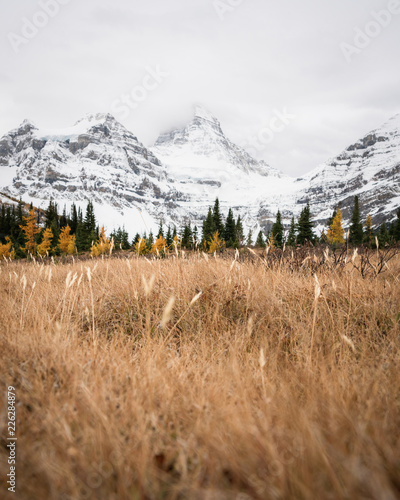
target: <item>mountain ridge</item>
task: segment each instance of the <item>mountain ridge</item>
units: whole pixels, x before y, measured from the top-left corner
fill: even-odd
[[[287,176],[265,163],[256,160],[248,153],[225,136],[219,120],[202,106],[197,106],[192,119],[186,126],[164,132],[149,149],[141,143],[137,137],[108,113],[86,114],[71,127],[55,130],[41,129],[28,119],[0,139],[0,187],[7,195],[34,200],[39,207],[52,198],[61,205],[77,202],[83,204],[91,198],[100,217],[105,216],[108,227],[125,224],[130,231],[153,229],[160,219],[178,225],[189,219],[198,224],[205,215],[208,207],[218,195],[223,211],[232,206],[243,219],[247,228],[268,230],[279,208],[287,225],[292,216],[297,216],[306,202],[310,201],[317,225],[322,226],[340,202],[345,218],[349,218],[354,196],[359,195],[364,215],[370,212],[377,224],[390,217],[400,205],[400,114],[395,115],[382,125],[351,144],[341,153],[318,166],[299,179]]]

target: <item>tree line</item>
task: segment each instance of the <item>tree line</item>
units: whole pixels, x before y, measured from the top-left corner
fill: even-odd
[[[94,256],[109,252],[111,248],[126,250],[131,249],[141,255],[149,253],[164,253],[167,249],[182,248],[187,250],[198,249],[212,253],[227,248],[238,248],[244,246],[279,248],[285,246],[293,247],[307,244],[312,245],[327,243],[335,247],[346,243],[352,245],[383,246],[400,241],[400,208],[397,212],[397,218],[389,224],[383,223],[377,231],[373,230],[372,218],[369,214],[365,221],[361,221],[359,199],[355,197],[349,229],[346,234],[343,224],[343,218],[340,206],[336,208],[328,221],[326,230],[319,237],[315,234],[309,202],[302,210],[297,220],[293,216],[289,228],[284,227],[280,210],[276,213],[276,218],[270,230],[265,234],[261,229],[253,242],[252,230],[245,236],[241,216],[235,218],[233,211],[230,207],[226,217],[222,215],[218,197],[203,220],[201,231],[189,221],[178,231],[175,225],[164,227],[162,220],[156,233],[137,233],[131,242],[125,227],[120,227],[107,236],[104,227],[99,225],[96,218],[93,203],[88,201],[85,213],[73,203],[69,214],[64,207],[63,213],[59,213],[57,204],[51,200],[46,210],[37,210],[31,205],[27,211],[22,201],[14,205],[1,204],[0,217],[0,258],[20,258],[39,255],[57,255],[90,252]]]

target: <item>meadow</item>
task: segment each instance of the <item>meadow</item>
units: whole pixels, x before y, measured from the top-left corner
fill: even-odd
[[[313,253],[296,264],[294,260],[270,259],[253,253],[213,256],[200,253],[181,254],[164,259],[148,259],[129,253],[117,257],[81,260],[1,262],[0,267],[0,432],[0,498],[37,499],[210,499],[400,499],[400,255],[396,255],[377,272],[362,273],[362,256],[350,253],[336,265],[333,256],[326,254],[322,265]],[[7,492],[7,387],[16,387],[16,494]]]

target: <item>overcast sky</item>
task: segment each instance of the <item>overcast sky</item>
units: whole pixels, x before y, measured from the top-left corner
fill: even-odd
[[[40,127],[61,128],[73,124],[86,113],[107,111],[112,113],[146,145],[151,145],[160,133],[190,120],[194,103],[202,103],[219,119],[226,134],[258,157],[292,175],[298,176],[338,153],[352,142],[400,111],[400,0],[279,0],[57,0],[20,0],[12,2],[1,0],[0,13],[0,136],[29,118]]]

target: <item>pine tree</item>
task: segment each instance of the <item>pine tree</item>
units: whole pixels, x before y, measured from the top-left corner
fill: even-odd
[[[64,205],[63,213],[61,217],[60,218],[59,227],[61,228],[65,227],[69,223],[66,211],[66,206]]]
[[[129,235],[124,226],[123,227],[121,230],[120,243],[123,250],[127,250],[130,248],[129,239]]]
[[[71,234],[75,234],[77,229],[78,221],[78,214],[75,203],[73,203],[71,209],[70,222]]]
[[[21,199],[20,199],[18,203],[17,210],[16,218],[16,222],[18,225],[19,226],[23,224],[23,207],[24,205]]]
[[[192,234],[191,225],[189,221],[189,223],[185,225],[182,234],[181,244],[183,248],[190,249],[193,247]]]
[[[46,211],[45,212],[45,228],[49,228],[57,226],[58,229],[59,225],[58,210],[57,204],[52,201],[52,198],[49,203],[49,205]]]
[[[353,245],[358,245],[362,244],[363,238],[363,228],[360,217],[359,201],[358,196],[355,196],[354,201],[354,206],[352,215],[351,220],[349,234],[349,242]]]
[[[313,225],[311,219],[311,215],[309,203],[308,202],[301,212],[297,225],[297,244],[303,245],[307,243],[313,244],[315,240],[315,236],[313,230]]]
[[[276,217],[276,221],[273,225],[272,230],[274,245],[279,248],[282,247],[283,243],[284,230],[281,218],[281,214],[279,209]]]
[[[261,248],[265,248],[266,246],[266,245],[262,231],[260,230],[257,237],[256,241],[255,246]]]
[[[236,237],[235,239],[238,245],[238,246],[242,246],[245,238],[244,233],[243,225],[241,219],[240,215],[239,215],[236,222],[236,227],[235,232],[236,230]]]
[[[24,248],[25,252],[29,253],[33,255],[36,253],[37,242],[36,241],[36,236],[40,231],[37,225],[35,215],[34,209],[32,208],[27,216],[23,216],[23,225],[20,226],[25,235],[25,244]]]
[[[236,226],[232,210],[233,209],[229,208],[228,215],[226,221],[224,230],[223,235],[227,247],[233,247],[236,240]]]
[[[163,224],[161,220],[160,219],[159,228],[157,234],[158,239],[161,236],[163,239],[164,237]]]
[[[216,198],[214,205],[213,212],[214,230],[213,234],[215,234],[215,231],[219,231],[219,235],[223,235],[224,227],[223,221],[222,220],[222,216],[220,212],[219,198]]]
[[[378,236],[379,245],[382,247],[384,247],[388,242],[389,244],[389,235],[387,229],[387,227],[385,223],[382,223],[380,227],[380,230]]]
[[[84,222],[86,230],[90,233],[95,232],[96,228],[96,221],[93,204],[92,201],[89,200],[87,205],[85,217]]]
[[[55,249],[58,243],[58,240],[60,232],[58,221],[54,219],[51,224],[49,229],[51,230],[53,237],[52,236],[51,247]]]
[[[173,239],[170,226],[168,226],[168,229],[166,237],[166,243],[168,247],[171,247],[173,240]]]
[[[206,218],[203,222],[203,234],[202,236],[203,242],[207,242],[212,236],[215,232],[216,230],[212,211],[211,206],[208,211],[208,214]]]
[[[52,243],[53,234],[50,228],[46,228],[43,233],[42,242],[37,246],[37,250],[38,254],[42,256],[46,255],[49,251],[51,247]]]
[[[147,240],[147,250],[150,251],[151,251],[152,248],[154,243],[154,239],[152,231],[150,231],[149,236]]]
[[[249,230],[247,238],[246,245],[250,247],[251,246],[253,245],[252,236],[252,232],[253,231]]]
[[[287,238],[287,245],[291,247],[297,246],[296,245],[296,226],[294,217],[292,217],[288,235]]]
[[[338,209],[331,225],[328,231],[327,236],[328,242],[332,245],[336,246],[344,243],[344,235],[343,220],[342,213],[340,209]]]

